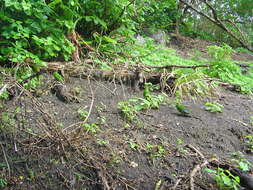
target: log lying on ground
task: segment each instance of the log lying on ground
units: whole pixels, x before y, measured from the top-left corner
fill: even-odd
[[[56,72],[60,72],[64,75],[71,76],[69,77],[87,78],[99,80],[107,80],[112,81],[123,84],[129,85],[136,90],[143,87],[145,83],[149,82],[153,84],[159,84],[162,90],[167,89],[163,87],[166,86],[169,91],[172,92],[175,86],[175,81],[177,78],[169,75],[171,68],[182,68],[195,69],[199,67],[211,67],[207,64],[187,66],[183,65],[177,65],[155,66],[141,66],[133,68],[132,70],[128,69],[118,69],[116,68],[111,70],[93,69],[87,65],[81,65],[74,62],[49,62],[46,67],[41,70],[40,74],[47,72],[51,73]],[[225,87],[233,91],[238,91],[238,85],[231,84],[229,83],[225,83],[218,79],[214,78],[206,78],[206,80],[210,82],[215,81],[219,82],[221,86]],[[159,71],[161,70],[166,71],[167,75],[164,78],[164,72]],[[24,81],[32,80],[30,76],[29,79]],[[36,73],[34,77],[38,76]],[[151,71],[150,69],[156,69]]]

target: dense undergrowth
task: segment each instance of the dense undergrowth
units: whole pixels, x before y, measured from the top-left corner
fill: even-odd
[[[26,81],[31,76],[42,68],[46,66],[46,62],[55,61],[79,60],[90,58],[95,62],[95,65],[103,69],[111,69],[115,66],[119,66],[123,65],[129,68],[138,65],[154,65],[158,66],[171,65],[189,65],[210,64],[210,68],[184,69],[171,69],[169,76],[176,77],[174,95],[178,90],[180,95],[204,95],[208,93],[209,84],[204,80],[208,77],[215,77],[238,86],[238,91],[244,93],[251,93],[253,84],[252,77],[252,69],[249,69],[246,74],[242,74],[240,67],[235,64],[231,58],[232,49],[228,46],[219,47],[213,46],[209,48],[209,54],[212,60],[206,60],[202,59],[197,55],[191,59],[184,59],[177,56],[175,50],[171,49],[155,44],[151,38],[146,38],[144,43],[136,41],[135,34],[142,32],[147,34],[162,29],[171,32],[180,14],[175,1],[162,1],[157,4],[155,1],[145,1],[136,3],[125,1],[108,2],[84,1],[72,0],[67,2],[61,1],[15,1],[5,0],[0,2],[1,27],[0,40],[0,63],[8,68],[1,68],[1,72],[12,76],[26,87],[32,90],[40,83],[39,76]],[[189,31],[189,25],[181,28],[181,30]],[[7,97],[7,93],[1,93],[1,97]],[[5,83],[5,81],[1,81],[1,88]],[[93,52],[89,51],[93,48]]]
[[[253,87],[253,69],[249,68],[246,73],[242,73],[239,63],[232,60],[231,57],[233,49],[227,45],[221,47],[217,46],[210,46],[208,49],[208,53],[210,57],[210,60],[202,59],[199,55],[190,59],[182,58],[176,55],[176,50],[155,44],[151,38],[147,38],[145,43],[141,44],[133,38],[129,38],[129,40],[124,43],[124,47],[115,37],[115,40],[105,43],[99,48],[100,54],[91,54],[90,56],[93,60],[95,64],[95,67],[107,70],[111,70],[115,67],[122,66],[126,68],[132,69],[137,66],[142,65],[145,69],[145,66],[164,66],[168,65],[189,66],[208,64],[211,66],[202,68],[202,67],[193,69],[189,68],[188,69],[182,68],[173,68],[170,70],[164,70],[166,73],[165,77],[174,77],[176,78],[174,90],[171,92],[175,95],[186,96],[209,96],[215,88],[215,86],[220,83],[216,81],[212,82],[205,80],[208,78],[216,78],[220,79],[220,82],[227,82],[237,86],[236,91],[247,94],[251,94]],[[15,69],[11,68],[1,68],[2,72],[11,74],[11,75],[16,77],[17,82],[21,83],[36,72],[30,65],[25,64]],[[34,90],[40,83],[41,77],[36,77],[31,80],[25,82],[24,85],[27,89]],[[8,93],[3,93],[1,96],[6,98]],[[152,71],[157,70],[147,68],[146,71]],[[4,82],[0,85],[3,86]]]
[[[225,44],[221,46],[209,46],[207,51],[209,58],[203,59],[201,53],[196,50],[196,54],[191,58],[186,59],[178,56],[176,50],[155,43],[150,34],[165,30],[167,34],[176,30],[177,23],[182,16],[179,6],[175,0],[164,0],[158,1],[154,0],[132,1],[122,0],[114,1],[110,0],[98,1],[91,0],[87,1],[71,0],[67,1],[57,0],[22,0],[18,1],[8,0],[1,0],[0,5],[0,121],[1,136],[15,136],[20,133],[23,139],[28,135],[34,135],[30,125],[26,126],[26,119],[35,123],[37,128],[37,124],[49,121],[43,131],[50,135],[49,141],[43,137],[46,145],[51,144],[56,145],[50,151],[69,151],[65,147],[79,151],[79,145],[75,148],[65,138],[69,138],[71,142],[76,143],[75,139],[63,128],[63,124],[52,121],[50,116],[39,107],[39,102],[34,101],[35,110],[41,114],[34,120],[28,116],[32,111],[22,107],[22,98],[20,91],[25,92],[24,96],[32,99],[30,92],[40,91],[40,86],[43,82],[42,70],[47,70],[48,62],[77,62],[76,66],[83,65],[90,69],[113,70],[127,69],[128,70],[149,73],[161,73],[161,86],[174,97],[173,101],[179,105],[184,97],[196,98],[209,96],[215,94],[216,88],[221,83],[228,83],[234,85],[237,92],[248,94],[252,94],[253,86],[253,71],[252,67],[246,67],[246,71],[241,69],[240,64],[251,66],[252,62],[235,62],[231,57],[234,51],[231,47]],[[118,108],[121,112],[125,123],[124,130],[132,130],[132,127],[141,128],[144,124],[139,119],[139,115],[147,111],[158,109],[163,105],[169,105],[166,93],[159,94],[155,91],[164,89],[149,83],[143,83],[143,95],[139,97],[133,97],[117,103]],[[78,123],[85,133],[85,137],[89,137],[92,143],[86,143],[81,133],[76,134],[84,143],[85,147],[91,145],[91,150],[95,140],[100,145],[86,155],[92,155],[101,147],[105,148],[109,141],[102,139],[95,139],[95,135],[104,133],[103,125],[107,125],[106,118],[101,116],[103,108],[95,106],[101,121],[89,123],[91,110],[94,103],[92,99],[89,111],[86,107],[77,111],[80,120]],[[165,145],[159,143],[155,144],[147,143],[142,150],[152,158],[164,158],[168,151]],[[186,23],[181,22],[180,32],[187,35],[214,40],[212,36],[202,32],[197,33],[193,27],[195,22],[190,17]],[[12,112],[1,100],[10,98],[10,96],[18,96],[20,103]],[[206,102],[205,110],[215,113],[222,113],[224,106],[215,102]],[[142,146],[126,135],[124,143],[129,145],[133,152]],[[53,78],[63,87],[65,79],[61,71],[53,73]],[[0,173],[0,188],[6,187],[9,182]],[[252,153],[252,136],[248,136],[247,143]],[[110,162],[118,162],[117,155],[110,154]],[[26,165],[29,174],[28,178],[31,182],[35,177]],[[223,176],[223,170],[214,173],[218,177]],[[205,67],[180,68],[180,66],[201,66]],[[144,36],[143,41],[139,41],[136,37],[138,35]],[[163,68],[153,68],[174,65],[177,67]],[[171,78],[173,85],[169,87],[167,83]],[[23,110],[25,113],[20,121],[19,116]],[[91,60],[89,65],[85,65],[85,60]],[[177,110],[181,113],[187,115],[185,110]],[[233,45],[238,46],[238,42],[229,42]],[[238,49],[237,51],[245,53],[245,49]],[[226,39],[230,39],[227,35],[221,34]],[[76,94],[81,91],[77,86]],[[184,144],[178,139],[178,145]],[[7,141],[6,146],[13,146]],[[38,136],[35,135],[36,145]],[[24,131],[28,134],[22,136]],[[61,145],[62,150],[58,150]],[[83,155],[78,152],[79,156]]]
[[[208,54],[211,58],[207,60],[197,54],[190,59],[183,58],[176,55],[176,51],[173,49],[158,45],[153,42],[151,38],[147,38],[144,44],[133,40],[126,43],[123,46],[119,43],[112,44],[115,54],[111,54],[112,56],[107,61],[97,60],[98,66],[104,69],[111,69],[115,65],[121,65],[134,66],[138,65],[157,66],[173,65],[190,66],[207,64],[211,65],[208,67],[193,69],[177,68],[171,69],[169,76],[172,77],[176,77],[175,86],[179,87],[180,85],[187,84],[192,84],[192,88],[201,91],[195,93],[182,89],[178,89],[181,94],[187,95],[187,92],[193,95],[201,95],[199,96],[210,94],[210,88],[214,87],[217,83],[215,82],[209,85],[204,80],[209,77],[214,78],[218,78],[222,82],[226,82],[238,86],[236,91],[247,94],[252,94],[253,84],[252,74],[253,69],[250,68],[243,74],[238,62],[234,61],[231,57],[233,52],[236,52],[231,47],[225,44],[220,47],[215,45],[208,47]],[[242,64],[252,64],[248,62]],[[108,46],[105,51],[110,48]],[[175,90],[173,94],[177,94]]]

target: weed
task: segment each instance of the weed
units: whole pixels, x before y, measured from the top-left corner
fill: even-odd
[[[246,149],[247,147],[246,151],[249,153],[253,153],[253,135],[249,135],[245,137]]]
[[[88,111],[81,109],[80,109],[76,112],[78,112],[79,116],[82,120],[85,120],[86,119],[88,115]]]
[[[221,168],[219,168],[215,170],[210,169],[206,168],[205,171],[213,175],[219,189],[222,190],[239,190],[240,178],[238,176],[234,176],[229,170],[225,170]]]
[[[107,106],[101,102],[99,106],[98,104],[96,107],[96,110],[100,113],[105,112],[107,110]]]
[[[149,143],[148,142],[145,146],[146,151],[150,156],[152,158],[160,158],[164,156],[166,152],[166,150],[164,146],[160,145],[153,145]]]
[[[111,166],[115,166],[121,163],[122,162],[122,158],[116,153],[113,152],[110,154],[111,158],[109,163]]]
[[[176,140],[176,144],[179,146],[184,144],[184,141],[182,139],[178,138]]]
[[[243,153],[239,152],[236,152],[232,154],[233,158],[230,160],[235,163],[235,167],[243,171],[249,171],[251,166],[251,163],[244,157]]]
[[[145,87],[143,93],[144,98],[132,98],[127,101],[121,102],[118,103],[118,107],[121,111],[122,112],[124,117],[129,121],[133,121],[135,118],[138,112],[139,111],[151,109],[157,109],[159,108],[161,103],[164,102],[164,98],[165,99],[163,95],[152,95],[150,91],[151,85],[152,87],[151,83],[147,84],[146,82]]]
[[[35,174],[33,170],[32,169],[28,169],[28,180],[30,181],[34,180],[35,176]]]
[[[126,101],[124,102],[120,102],[118,103],[118,107],[121,111],[123,115],[123,117],[127,119],[127,120],[131,122],[132,121],[135,119],[137,112],[135,109],[135,108],[130,102]]]
[[[224,106],[216,102],[206,102],[205,105],[205,110],[211,112],[223,112],[223,110]]]
[[[108,145],[109,143],[109,141],[107,140],[101,139],[97,139],[97,143],[100,145]]]
[[[181,153],[187,153],[187,151],[184,147],[184,143],[185,144],[183,139],[177,138],[176,141],[176,145],[177,151],[179,151]]]
[[[61,122],[55,123],[58,125],[56,126],[62,127],[65,125]]]
[[[15,127],[16,121],[17,120],[13,119],[14,116],[10,113],[6,112],[2,112],[0,120],[1,124],[0,122],[0,130],[11,130],[14,125]]]
[[[125,123],[123,127],[126,129],[128,129],[132,127],[127,123]]]
[[[74,94],[78,95],[82,94],[81,93],[82,88],[80,87],[74,87],[73,90]]]
[[[0,177],[0,188],[3,188],[7,186],[8,184],[6,180],[6,179]]]
[[[248,76],[242,74],[240,67],[233,62],[231,58],[231,55],[233,51],[233,49],[227,45],[222,46],[224,47],[213,46],[209,46],[209,54],[212,58],[212,61],[210,62],[211,66],[206,71],[207,74],[211,77],[213,77],[220,78],[222,81],[231,83],[240,87],[239,90],[240,92],[248,94],[252,93],[253,83],[252,77],[250,75]]]
[[[16,71],[12,70],[9,72],[13,75],[15,75],[15,78],[18,82],[23,83],[27,78],[31,77],[34,73],[32,67],[27,67],[23,66],[19,68]],[[32,78],[33,79],[29,80],[22,85],[27,89],[32,91],[33,90],[40,85],[43,78],[41,75],[40,76]]]
[[[7,90],[6,85],[5,87],[3,83],[2,85],[0,81],[0,89],[2,92],[0,95],[0,99],[8,99],[9,98],[9,94]]]
[[[91,123],[91,124],[86,123],[82,125],[84,129],[87,133],[96,134],[99,130],[100,132],[100,127],[95,123]]]
[[[128,101],[132,102],[134,105],[134,109],[137,111],[139,111],[151,109],[157,109],[159,108],[161,103],[162,103],[164,99],[165,98],[161,95],[154,96],[156,95],[150,95],[148,99],[140,98],[133,98]]]
[[[184,70],[179,69],[175,71],[175,76],[176,74],[177,78],[174,83],[175,85],[173,92],[174,95],[175,93],[178,99],[182,99],[182,97],[189,97],[194,99],[194,98],[198,96],[200,97],[204,97],[215,93],[216,85],[214,82],[209,82],[204,79],[207,77],[203,72],[199,71],[201,70],[196,70],[196,72],[189,72],[185,73]]]
[[[60,82],[64,82],[64,79],[62,75],[57,72],[54,72],[53,75],[55,79],[56,80]]]
[[[140,146],[136,143],[135,143],[133,139],[129,139],[128,141],[129,147],[133,150],[137,150],[139,147]]]

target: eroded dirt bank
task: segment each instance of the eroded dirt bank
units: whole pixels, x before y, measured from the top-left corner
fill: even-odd
[[[0,157],[1,169],[1,175],[7,179],[9,185],[4,189],[139,189],[184,189],[190,189],[190,174],[196,166],[204,161],[201,155],[207,159],[215,157],[218,162],[233,164],[230,160],[235,152],[242,152],[249,161],[253,161],[251,155],[246,153],[245,136],[251,135],[253,131],[250,120],[253,112],[253,99],[249,97],[221,89],[216,97],[193,101],[185,100],[184,104],[188,106],[193,117],[182,117],[175,108],[175,101],[173,97],[168,97],[166,104],[161,105],[158,109],[154,109],[138,112],[135,122],[126,122],[117,106],[120,101],[128,101],[130,97],[142,97],[142,91],[136,92],[127,86],[106,82],[71,78],[66,85],[75,91],[78,98],[78,102],[65,103],[60,100],[48,89],[52,82],[49,78],[36,96],[32,96],[25,92],[21,95],[3,104],[1,111],[6,117],[2,121],[1,143],[3,153]],[[195,189],[217,189],[211,177],[204,172],[197,172],[194,178]],[[205,101],[215,101],[223,105],[224,109],[222,113],[212,113],[205,111],[204,106]],[[83,118],[80,110],[85,110]]]

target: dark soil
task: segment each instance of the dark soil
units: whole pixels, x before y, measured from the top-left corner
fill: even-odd
[[[217,96],[211,98],[201,99],[194,101],[188,99],[183,102],[191,111],[191,117],[185,117],[179,114],[175,107],[175,98],[167,97],[166,104],[161,105],[159,109],[152,109],[139,112],[135,120],[130,122],[125,119],[117,106],[120,101],[126,101],[133,97],[143,97],[141,90],[137,92],[129,86],[122,85],[111,82],[72,78],[66,83],[66,88],[72,90],[72,95],[77,97],[76,101],[61,99],[51,92],[53,81],[48,75],[44,75],[44,83],[37,91],[32,94],[26,91],[18,91],[20,95],[8,101],[2,102],[0,109],[2,116],[0,131],[1,152],[0,157],[0,180],[5,179],[8,184],[3,189],[7,190],[70,189],[82,190],[80,189],[110,189],[123,190],[127,189],[146,190],[156,190],[175,189],[179,190],[190,189],[190,174],[197,165],[203,163],[205,159],[215,158],[216,167],[210,163],[205,167],[217,168],[217,163],[232,167],[236,164],[230,160],[235,153],[241,152],[246,159],[252,164],[253,158],[245,143],[245,136],[253,134],[251,116],[253,116],[253,98],[223,89],[216,92]],[[206,189],[218,189],[210,175],[202,170],[194,175],[195,190]],[[224,106],[223,113],[212,113],[204,110],[204,104],[208,101],[216,101]],[[87,120],[78,113],[79,109],[88,111]],[[85,130],[84,123],[88,124],[89,130]],[[96,130],[92,134],[92,129]],[[185,48],[183,51],[188,52]]]

